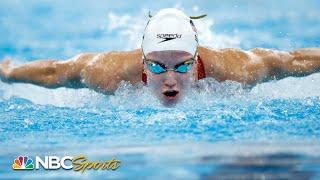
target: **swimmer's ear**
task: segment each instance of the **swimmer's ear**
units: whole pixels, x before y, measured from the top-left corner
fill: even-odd
[[[196,16],[190,16],[191,19],[199,19],[203,18],[207,16],[207,14],[202,14],[204,15]]]
[[[152,16],[150,10],[149,11],[148,15],[150,19]]]

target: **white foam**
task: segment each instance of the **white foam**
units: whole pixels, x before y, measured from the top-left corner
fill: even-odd
[[[315,73],[317,74],[313,74],[306,77],[289,77],[282,80],[276,81],[272,81],[267,83],[263,83],[256,86],[252,89],[250,94],[256,96],[263,97],[267,97],[272,99],[275,98],[300,98],[315,97],[319,97],[320,95],[320,73]]]
[[[8,100],[13,97],[17,97],[25,99],[30,101],[35,104],[46,105],[52,105],[60,107],[81,107],[85,106],[88,102],[92,101],[96,101],[100,98],[102,98],[102,95],[89,89],[84,88],[82,89],[59,88],[55,89],[49,89],[35,85],[20,83],[7,84],[7,83],[0,82],[0,89],[3,93],[0,99],[4,100]]]
[[[150,92],[149,88],[141,86],[143,84],[133,85],[127,82],[122,82],[119,88],[115,93],[115,95],[104,95],[86,88],[78,89],[63,88],[49,89],[30,84],[16,83],[8,84],[0,81],[0,92],[2,92],[0,99],[7,100],[13,97],[19,97],[30,101],[35,104],[46,105],[52,105],[60,107],[66,107],[109,106],[119,109],[131,107],[133,109],[138,109],[143,107],[150,106],[157,108],[162,108],[162,107],[158,99]],[[223,99],[230,101],[235,99],[242,100],[249,97],[254,99],[259,98],[277,99],[280,98],[297,98],[320,97],[320,72],[309,76],[297,78],[295,77],[289,77],[282,80],[259,84],[250,90],[243,89],[240,83],[229,81],[219,83],[212,78],[208,78],[199,82],[198,86],[201,86],[200,90],[195,88],[190,90],[182,102],[176,107],[181,108],[195,107],[193,106],[196,104],[205,106],[214,104]]]

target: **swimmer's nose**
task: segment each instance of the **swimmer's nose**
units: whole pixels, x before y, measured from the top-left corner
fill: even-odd
[[[168,73],[166,79],[164,80],[164,84],[166,87],[171,89],[177,85],[177,81],[174,77],[174,73],[172,72],[166,72]]]
[[[167,88],[171,89],[177,85],[177,83],[175,79],[174,78],[170,78],[166,80],[165,80],[164,84]]]

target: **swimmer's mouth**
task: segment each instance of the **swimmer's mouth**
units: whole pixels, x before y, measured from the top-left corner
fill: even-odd
[[[163,92],[163,95],[169,99],[174,99],[179,93],[179,91],[173,90],[170,90]]]

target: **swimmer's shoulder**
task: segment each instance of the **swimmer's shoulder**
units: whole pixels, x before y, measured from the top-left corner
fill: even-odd
[[[220,61],[223,60],[228,60],[226,59],[242,56],[246,56],[247,52],[243,50],[235,48],[230,48],[216,49],[211,47],[205,46],[199,46],[198,50],[199,54],[200,57],[205,60],[208,59],[214,60],[215,59]]]
[[[204,63],[209,62],[216,64],[223,63],[230,63],[234,64],[235,63],[239,63],[260,62],[258,61],[265,57],[273,56],[278,53],[278,51],[269,49],[261,48],[255,48],[250,50],[246,50],[235,48],[230,48],[216,49],[209,47],[199,47],[199,54]]]
[[[199,47],[199,54],[205,66],[205,70],[208,77],[212,77],[219,81],[230,80],[241,82],[245,82],[250,81],[257,75],[256,71],[260,69],[264,65],[260,57],[256,53],[251,50],[250,51],[234,48],[215,49],[208,47]]]
[[[81,74],[82,77],[91,82],[88,84],[96,84],[100,86],[106,87],[111,85],[101,85],[101,83],[105,81],[113,82],[114,85],[121,81],[121,80],[133,82],[137,82],[141,80],[142,64],[142,54],[140,49],[129,51],[118,51],[102,52],[97,54],[89,61],[88,61]]]
[[[209,47],[200,46],[198,49],[200,58],[201,58],[205,65],[213,67],[214,66],[220,66],[231,63],[239,63],[243,61],[246,61],[251,58],[249,57],[252,53],[248,51],[240,50],[242,49],[230,48],[216,49]]]

